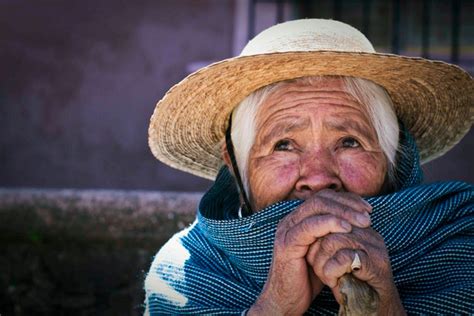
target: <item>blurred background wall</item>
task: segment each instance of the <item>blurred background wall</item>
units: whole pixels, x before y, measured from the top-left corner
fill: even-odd
[[[153,157],[147,145],[148,122],[156,103],[170,87],[188,74],[187,68],[192,62],[223,59],[231,56],[233,9],[233,2],[216,0],[197,1],[151,0],[126,1],[106,0],[65,1],[61,0],[25,1],[0,1],[0,147],[0,186],[10,187],[101,188],[180,190],[203,190],[208,183],[195,177],[191,177],[164,166]]]
[[[155,104],[173,84],[177,83],[190,72],[208,63],[237,55],[249,36],[277,22],[300,17],[336,18],[350,23],[365,32],[378,51],[436,58],[457,63],[472,73],[474,66],[474,2],[455,0],[394,1],[340,0],[325,1],[189,0],[132,1],[102,0],[65,1],[61,0],[28,1],[24,0],[2,0],[0,6],[0,187],[145,189],[153,190],[204,191],[210,182],[172,169],[155,160],[147,147],[147,127]],[[456,148],[443,157],[425,166],[427,180],[456,179],[474,181],[471,163],[474,157],[474,135],[472,130]]]
[[[289,19],[307,17],[335,18],[349,23],[363,31],[379,51],[429,57],[457,63],[472,73],[474,69],[474,1],[406,0],[379,1],[373,0],[286,1],[280,0],[36,0],[0,0],[0,315],[139,315],[143,313],[143,281],[154,254],[171,235],[191,222],[201,194],[158,192],[163,191],[203,191],[212,183],[172,169],[158,162],[152,155],[147,144],[148,122],[156,103],[171,86],[193,71],[212,62],[237,55],[250,37],[266,27]],[[453,151],[425,166],[427,181],[454,179],[473,181],[474,135],[472,130]],[[104,191],[95,189],[124,189],[117,191]],[[66,188],[93,190],[62,190]]]

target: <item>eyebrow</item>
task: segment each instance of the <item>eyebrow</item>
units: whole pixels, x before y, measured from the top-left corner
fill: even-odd
[[[328,122],[327,125],[330,129],[336,130],[342,132],[347,132],[351,131],[361,135],[367,139],[373,142],[375,141],[374,135],[372,135],[370,127],[365,124],[357,122],[357,121],[344,118],[341,118],[341,116],[335,116],[339,119],[335,122]],[[286,121],[277,123],[271,128],[270,132],[265,135],[262,140],[262,144],[267,144],[273,139],[278,137],[278,136],[287,134],[294,131],[302,130],[306,128],[311,124],[308,118],[302,119],[299,118],[294,120],[289,123]]]
[[[335,130],[344,132],[353,131],[372,141],[375,141],[374,135],[371,132],[371,131],[370,127],[365,124],[361,123],[358,122],[354,120],[343,119],[335,122],[330,122],[327,124],[330,128]]]
[[[271,128],[270,132],[265,135],[262,140],[263,145],[269,143],[273,139],[281,135],[287,134],[294,131],[302,130],[306,128],[311,124],[308,118],[303,119],[299,118],[294,120],[289,123],[286,121],[277,123]]]

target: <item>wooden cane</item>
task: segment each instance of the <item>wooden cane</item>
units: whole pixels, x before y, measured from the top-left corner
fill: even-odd
[[[366,316],[377,315],[378,297],[374,289],[367,284],[367,283],[356,278],[350,273],[342,276],[339,280],[340,292],[342,296],[343,300],[339,310],[339,316]]]

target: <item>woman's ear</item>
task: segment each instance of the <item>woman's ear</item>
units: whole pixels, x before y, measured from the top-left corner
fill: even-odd
[[[221,155],[222,159],[230,172],[233,176],[233,168],[231,162],[230,156],[227,150],[227,147],[226,142],[223,142],[221,146]]]

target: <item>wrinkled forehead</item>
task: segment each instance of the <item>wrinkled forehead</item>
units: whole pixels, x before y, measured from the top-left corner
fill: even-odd
[[[330,112],[333,107],[334,115],[340,115],[341,111],[345,114],[355,118],[361,119],[370,124],[369,113],[366,105],[362,104],[357,97],[353,95],[347,87],[344,78],[324,77],[318,78],[303,78],[295,80],[287,81],[275,84],[261,104],[256,114],[256,124],[257,130],[270,121],[276,118],[285,118],[285,115],[302,115],[307,109],[309,104],[320,104],[321,107]]]

